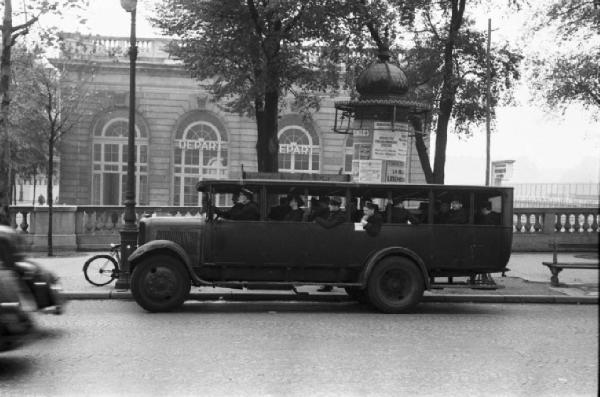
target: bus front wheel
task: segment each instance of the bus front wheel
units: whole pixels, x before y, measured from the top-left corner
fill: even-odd
[[[424,289],[424,282],[420,271],[415,263],[408,259],[403,257],[392,256],[385,258],[376,264],[369,278],[367,291],[370,302],[379,310],[385,313],[399,313],[408,311],[418,304],[423,295]]]
[[[131,279],[131,291],[134,298],[141,307],[151,312],[164,312],[173,310],[181,306],[189,294],[191,286],[191,281],[183,265],[180,261],[173,257],[168,255],[154,255],[143,259],[134,269]]]

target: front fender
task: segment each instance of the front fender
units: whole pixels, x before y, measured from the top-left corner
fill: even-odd
[[[402,247],[388,247],[373,254],[368,260],[359,280],[362,285],[366,285],[369,277],[373,269],[379,261],[388,256],[403,256],[413,260],[420,270],[423,277],[426,289],[430,289],[430,282],[428,273],[424,262],[420,257],[420,256],[410,249]]]
[[[188,270],[191,266],[191,261],[189,257],[183,248],[178,244],[172,241],[168,240],[153,240],[139,247],[129,256],[128,260],[130,264],[134,264],[142,258],[151,252],[159,250],[166,250],[174,252],[184,263]]]
[[[168,251],[174,254],[182,261],[188,272],[192,280],[197,284],[210,284],[205,281],[198,278],[192,268],[192,263],[188,255],[180,245],[170,240],[153,240],[147,243],[146,243],[139,247],[130,255],[128,260],[130,265],[130,273],[132,273],[136,264],[148,255],[160,251]]]

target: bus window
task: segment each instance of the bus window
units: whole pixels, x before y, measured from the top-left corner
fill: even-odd
[[[435,210],[434,223],[441,224],[467,224],[469,221],[469,212],[470,202],[468,193],[460,192],[444,191],[436,194],[436,206]]]
[[[388,204],[390,214],[389,215],[390,223],[403,224],[414,224],[427,223],[428,219],[428,199],[425,191],[425,195],[422,197],[414,197],[406,198],[399,196],[394,197]]]
[[[475,224],[482,225],[501,225],[502,203],[502,196],[498,195],[482,194],[478,193],[475,197],[476,208],[475,219]]]

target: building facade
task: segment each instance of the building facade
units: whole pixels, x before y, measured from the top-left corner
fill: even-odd
[[[136,70],[136,201],[138,205],[167,206],[192,206],[201,204],[194,185],[201,178],[226,178],[239,179],[243,171],[256,171],[256,122],[249,117],[228,112],[220,103],[213,101],[210,94],[200,81],[194,80],[179,62],[173,61],[163,49],[168,41],[161,39],[138,39],[138,64]],[[71,58],[66,62],[73,80],[85,81],[91,95],[86,95],[80,122],[61,144],[60,183],[60,203],[76,205],[120,205],[124,199],[126,182],[129,88],[129,62],[127,56],[128,38],[65,35],[66,44],[78,47],[79,58]],[[290,111],[279,115],[279,168],[281,172],[331,174],[352,174],[354,164],[365,156],[364,142],[350,135],[334,133],[333,129],[335,116],[334,101],[344,97],[344,93],[323,96],[320,110],[308,118]],[[405,183],[426,183],[413,140],[408,132],[408,149],[402,171]]]

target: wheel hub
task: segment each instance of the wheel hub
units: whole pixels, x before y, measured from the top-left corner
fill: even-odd
[[[149,295],[158,298],[169,298],[175,294],[177,286],[176,277],[169,269],[161,268],[156,268],[149,272],[146,281],[147,290]]]

